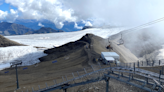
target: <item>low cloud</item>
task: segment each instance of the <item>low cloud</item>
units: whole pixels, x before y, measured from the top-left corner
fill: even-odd
[[[45,26],[43,24],[39,22],[38,25],[38,26],[43,27]]]

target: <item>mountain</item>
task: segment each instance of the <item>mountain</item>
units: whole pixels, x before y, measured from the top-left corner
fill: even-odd
[[[51,28],[47,27],[43,27],[41,28],[40,29],[33,32],[32,34],[37,34],[46,33],[50,33],[61,32],[65,32],[61,30],[55,30]]]
[[[3,22],[1,23],[0,24],[0,35],[6,35],[4,36],[13,35],[21,35],[26,33],[30,31],[34,31],[34,30],[26,27],[22,25],[17,24],[13,23]]]
[[[66,32],[77,31],[81,30],[82,29],[78,29],[74,27],[75,23],[74,22],[70,22],[66,21],[62,23],[64,24],[63,28],[59,29],[56,27],[54,23],[48,20],[36,20],[22,19],[18,19],[14,21],[14,23],[23,25],[27,27],[35,30],[38,30],[42,27],[37,25],[40,23],[45,27],[49,27],[56,30],[62,30]],[[82,23],[82,20],[81,22],[77,22],[78,26],[83,26],[86,25]]]
[[[10,40],[6,38],[1,35],[0,36],[0,47],[15,46],[21,46],[23,45],[16,42]]]

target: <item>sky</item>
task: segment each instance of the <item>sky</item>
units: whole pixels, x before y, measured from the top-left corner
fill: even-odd
[[[78,21],[83,23],[87,26],[93,26],[100,27],[108,25],[106,26],[135,26],[139,25],[164,17],[164,7],[163,5],[164,1],[162,0],[0,0],[0,21],[6,20],[9,22],[13,22],[17,19],[25,19],[44,20],[48,20],[52,22],[56,25],[56,27],[60,29],[64,26],[64,22],[75,22],[74,27],[78,29],[81,29],[82,27],[78,25]],[[44,26],[41,22],[37,25]]]

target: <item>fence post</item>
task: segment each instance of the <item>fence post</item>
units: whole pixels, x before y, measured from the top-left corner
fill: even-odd
[[[95,71],[92,65],[91,66],[93,70],[94,71]]]
[[[98,63],[100,68],[101,70],[101,66],[100,63]]]
[[[154,66],[154,59],[153,62],[152,66]]]
[[[163,74],[163,65],[162,67],[162,76]]]
[[[123,78],[123,73],[121,71],[121,75]]]
[[[147,65],[148,67],[148,60],[146,58]]]
[[[48,88],[48,86],[46,82],[45,85],[46,83],[46,88]]]
[[[159,66],[161,62],[159,59]]]
[[[32,92],[34,92],[34,88],[32,86]]]
[[[39,91],[40,89],[40,85],[38,85]]]
[[[75,77],[73,72],[72,74],[74,79],[73,80],[75,84],[75,79],[74,81]]]
[[[56,80],[53,80],[54,84],[57,85]]]
[[[148,84],[148,78],[146,76],[146,84]]]
[[[161,69],[160,71],[159,77],[159,81],[160,83],[161,73]]]
[[[142,62],[142,67],[143,65],[143,60]]]
[[[84,70],[87,75],[87,72],[85,68],[84,69]]]
[[[64,77],[62,75],[62,79],[64,83]]]
[[[138,68],[139,66],[139,60],[138,62]]]
[[[135,71],[135,62],[134,64],[134,73]]]
[[[63,92],[67,92],[67,89],[62,89],[65,91]]]
[[[129,75],[129,80],[128,81],[132,80],[130,78],[130,72]]]
[[[66,80],[67,81],[68,80],[66,75],[65,74]]]
[[[105,79],[106,83],[106,92],[108,92],[109,82],[110,77]]]

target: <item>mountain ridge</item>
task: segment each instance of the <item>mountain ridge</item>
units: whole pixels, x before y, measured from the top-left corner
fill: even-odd
[[[14,23],[3,22],[1,23],[0,24],[0,35],[6,36],[15,35],[20,35],[29,34],[33,34],[48,33],[63,32],[65,31],[60,30],[56,30],[49,27],[42,27],[38,30],[36,30],[26,27],[26,26]]]

